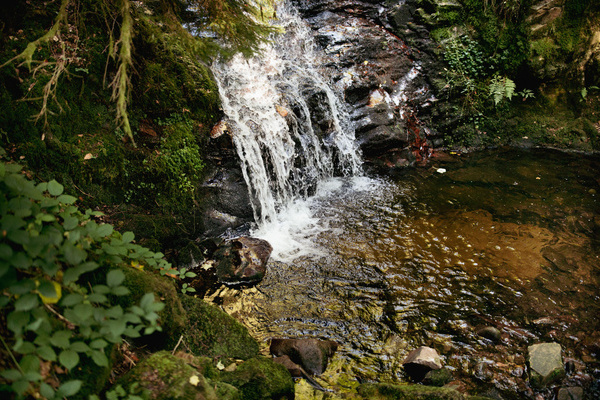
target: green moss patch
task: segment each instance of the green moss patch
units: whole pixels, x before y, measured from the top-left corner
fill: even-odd
[[[233,318],[215,306],[193,297],[182,295],[181,300],[187,315],[188,323],[182,332],[185,343],[194,354],[212,357],[227,357],[247,360],[258,355],[259,347],[257,342],[249,334],[246,328]]]

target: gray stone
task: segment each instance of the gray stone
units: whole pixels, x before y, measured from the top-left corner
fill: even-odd
[[[557,400],[582,400],[583,398],[583,388],[579,387],[567,387],[559,389],[557,397]]]
[[[530,378],[530,384],[536,388],[542,388],[564,377],[565,373],[561,352],[561,346],[557,343],[540,343],[528,347],[529,359],[528,358]]]
[[[453,380],[452,372],[445,368],[441,368],[443,369],[432,370],[428,372],[425,376],[423,380],[423,384],[430,386],[434,386],[441,387],[447,384]]]
[[[409,353],[402,363],[405,371],[414,381],[421,382],[429,371],[434,370],[442,369],[442,361],[437,351],[432,348],[426,346],[422,346]]]

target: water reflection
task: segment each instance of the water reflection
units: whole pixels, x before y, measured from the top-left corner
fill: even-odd
[[[599,272],[598,251],[600,219],[598,203],[600,161],[596,158],[544,150],[518,151],[511,150],[436,161],[427,169],[405,171],[394,176],[375,180],[361,190],[352,189],[352,185],[338,185],[338,189],[310,204],[315,216],[326,227],[315,237],[319,248],[326,251],[327,256],[303,257],[287,263],[271,262],[265,280],[255,288],[243,290],[221,289],[210,298],[222,304],[224,309],[245,323],[266,346],[271,337],[316,337],[336,340],[343,346],[324,377],[327,386],[339,389],[350,389],[358,379],[384,381],[404,379],[400,363],[409,350],[420,345],[434,346],[457,377],[474,386],[489,385],[515,396],[532,395],[522,375],[525,369],[524,348],[537,341],[557,341],[563,345],[566,357],[576,361],[576,373],[569,377],[571,384],[586,384],[599,377],[597,355],[599,344]],[[502,333],[501,343],[495,346],[475,333],[482,326],[496,326]],[[447,170],[443,175],[435,171],[441,166]]]

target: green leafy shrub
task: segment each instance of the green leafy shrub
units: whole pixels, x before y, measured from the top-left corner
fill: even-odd
[[[130,291],[123,284],[126,274],[118,267],[146,266],[160,270],[162,274],[170,273],[180,275],[161,255],[133,243],[134,236],[132,232],[118,233],[108,224],[99,224],[93,218],[102,214],[88,210],[82,213],[74,204],[77,198],[63,193],[63,186],[55,181],[36,184],[24,176],[19,165],[0,163],[0,302],[1,312],[11,336],[2,339],[3,350],[10,356],[14,368],[2,371],[0,375],[17,395],[41,396],[50,399],[74,396],[80,389],[83,381],[68,378],[82,359],[90,359],[99,367],[109,367],[108,352],[125,337],[135,338],[161,329],[158,323],[158,313],[165,305],[156,301],[153,293],[145,293],[138,303],[124,308],[110,303],[110,299],[127,295]],[[58,371],[60,385],[52,384],[48,371]]]

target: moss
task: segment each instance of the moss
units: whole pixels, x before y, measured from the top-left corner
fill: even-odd
[[[182,332],[185,343],[194,354],[212,357],[225,357],[243,359],[248,359],[258,355],[259,347],[257,342],[249,335],[248,330],[233,318],[215,306],[207,303],[200,299],[185,295],[181,295],[181,300],[187,315],[188,321],[185,328]]]
[[[229,383],[240,390],[243,399],[247,400],[268,399],[294,399],[294,383],[290,374],[284,366],[274,363],[271,359],[264,357],[258,357],[246,361],[239,366],[234,372],[224,373],[222,376],[222,381]]]
[[[217,396],[211,384],[188,363],[184,360],[172,355],[168,352],[159,352],[153,354],[134,368],[117,382],[128,393],[136,394],[144,399],[160,400],[165,399],[192,399],[200,398],[216,400]],[[194,378],[197,382],[194,386]]]
[[[118,297],[114,299],[115,304],[119,304],[124,308],[134,304],[138,304],[143,295],[150,292],[154,293],[156,298],[160,299],[165,305],[164,309],[159,312],[159,322],[162,328],[162,332],[157,332],[147,337],[143,337],[138,339],[152,348],[157,349],[171,349],[176,345],[179,338],[178,333],[182,331],[187,323],[186,315],[177,292],[177,290],[171,278],[161,276],[155,273],[142,271],[132,268],[124,268],[125,278],[123,285],[127,287],[130,291],[130,295]]]
[[[453,389],[433,387],[418,385],[401,385],[379,384],[363,384],[358,387],[358,392],[364,399],[373,399],[418,400],[464,400],[465,396]]]

